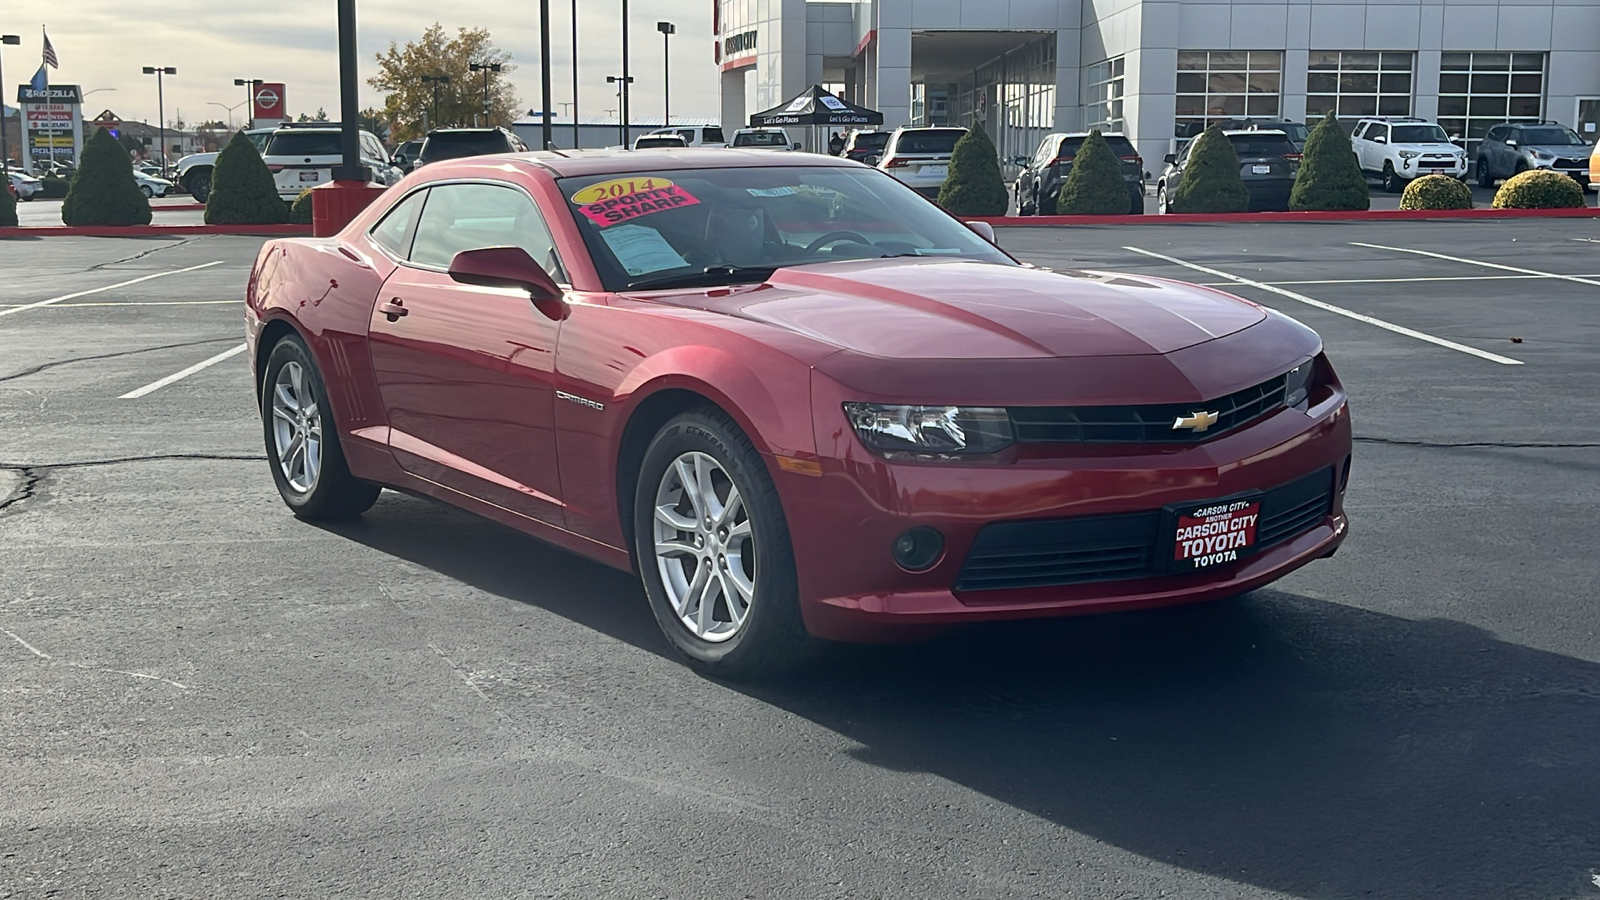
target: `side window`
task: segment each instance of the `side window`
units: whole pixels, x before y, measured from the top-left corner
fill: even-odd
[[[1370,123],[1360,123],[1353,134],[1353,138],[1358,139],[1367,139],[1366,133],[1371,127]]]
[[[554,245],[553,238],[532,200],[520,190],[507,186],[488,184],[449,184],[433,187],[417,228],[410,259],[415,265],[446,269],[457,253],[468,250],[502,246],[519,246],[545,268],[557,282],[566,282]]]
[[[384,160],[385,156],[380,145],[375,137],[369,134],[362,133],[361,137],[361,144],[364,156],[371,160],[380,161]]]
[[[1037,149],[1032,162],[1033,167],[1037,169],[1042,168],[1053,158],[1054,150],[1056,139],[1052,137],[1046,137]]]
[[[1502,129],[1501,140],[1509,139],[1517,141],[1519,145],[1522,141],[1522,134],[1520,129]]]
[[[370,239],[398,258],[406,259],[409,255],[418,219],[428,191],[424,190],[412,194],[394,207],[369,233]]]
[[[1485,137],[1486,141],[1503,141],[1508,137],[1507,130],[1504,126],[1497,126],[1489,130]]]

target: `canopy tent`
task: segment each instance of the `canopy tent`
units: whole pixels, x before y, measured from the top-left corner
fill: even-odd
[[[796,126],[809,127],[842,125],[855,126],[882,125],[884,121],[882,113],[851,104],[834,96],[819,85],[814,85],[784,105],[754,114],[750,118],[750,127],[775,127]]]

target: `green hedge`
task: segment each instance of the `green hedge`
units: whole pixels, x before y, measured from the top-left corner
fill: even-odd
[[[289,206],[279,196],[273,175],[250,140],[240,130],[217,157],[213,172],[212,188],[206,203],[205,222],[211,225],[262,224],[282,224],[289,220]]]
[[[69,226],[133,226],[150,224],[152,215],[149,203],[134,178],[131,160],[126,149],[104,129],[100,127],[84,147],[76,175],[72,179],[62,207],[62,222]]]
[[[1231,213],[1248,211],[1249,195],[1240,175],[1240,162],[1232,143],[1216,125],[1211,125],[1196,139],[1177,189],[1169,195],[1168,210],[1174,213]]]
[[[71,181],[57,177],[52,174],[41,178],[42,186],[41,191],[37,196],[46,199],[64,199],[70,191]]]
[[[1303,153],[1302,164],[1291,193],[1289,208],[1294,211],[1368,210],[1370,206],[1370,192],[1352,147],[1348,133],[1330,113],[1310,132]]]
[[[288,223],[310,225],[313,221],[313,211],[312,188],[307,188],[301,192],[291,206]]]
[[[1055,214],[1068,215],[1122,215],[1130,213],[1130,195],[1122,173],[1120,160],[1097,129],[1091,131],[1074,156],[1072,167],[1055,205]]]
[[[1492,208],[1539,209],[1577,208],[1587,206],[1583,189],[1572,177],[1550,170],[1528,170],[1516,175],[1504,182],[1497,192],[1492,203]]]
[[[1399,208],[1403,210],[1460,210],[1473,208],[1472,194],[1469,187],[1455,178],[1440,174],[1431,174],[1414,179],[1406,187],[1402,196]]]
[[[974,125],[955,145],[946,179],[938,195],[937,203],[951,214],[957,216],[1003,216],[1009,207],[1009,194],[1003,181],[996,149],[982,127]]]
[[[0,227],[16,227],[19,223],[17,213],[17,199],[13,194],[8,185],[0,185]]]

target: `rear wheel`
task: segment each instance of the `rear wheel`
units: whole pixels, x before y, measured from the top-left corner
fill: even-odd
[[[325,387],[308,348],[296,334],[274,344],[269,356],[261,391],[261,407],[266,450],[276,486],[283,499],[297,517],[309,520],[345,518],[361,515],[375,503],[381,491],[378,486],[356,479],[349,471],[329,409]]]
[[[199,169],[189,174],[184,183],[187,190],[198,203],[207,203],[212,184],[212,169]]]
[[[644,455],[634,506],[634,535],[636,555],[651,608],[666,637],[691,666],[709,675],[744,679],[787,667],[803,655],[811,643],[800,617],[795,566],[789,535],[776,490],[757,451],[732,419],[719,410],[709,407],[680,414],[661,428]]]
[[[1395,171],[1391,162],[1385,161],[1382,173],[1382,182],[1384,190],[1389,193],[1401,193],[1404,189],[1406,181]]]

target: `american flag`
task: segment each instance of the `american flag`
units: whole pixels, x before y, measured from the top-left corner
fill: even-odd
[[[59,59],[46,33],[44,37],[43,50],[43,63],[52,68],[59,68]]]

